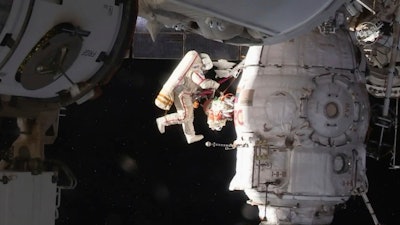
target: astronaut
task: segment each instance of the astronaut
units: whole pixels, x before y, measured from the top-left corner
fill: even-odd
[[[212,79],[206,79],[203,72],[212,68],[213,64],[209,56],[204,53],[199,53],[193,50],[187,52],[162,88],[155,100],[156,106],[164,110],[168,111],[174,103],[177,112],[160,117],[156,119],[157,126],[161,134],[165,132],[165,126],[168,126],[176,124],[181,124],[188,144],[189,144],[199,141],[205,137],[202,135],[196,135],[193,123],[194,117],[193,97],[199,90],[206,89],[211,89],[216,90],[220,84]]]

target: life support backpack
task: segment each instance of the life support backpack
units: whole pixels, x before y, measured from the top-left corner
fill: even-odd
[[[174,102],[174,90],[178,85],[189,70],[196,69],[201,69],[202,71],[211,69],[213,66],[212,62],[209,56],[204,53],[200,53],[200,54],[193,50],[187,52],[183,58],[173,72],[157,96],[155,100],[155,105],[161,109],[168,111],[171,107]]]

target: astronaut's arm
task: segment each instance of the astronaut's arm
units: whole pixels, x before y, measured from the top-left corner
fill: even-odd
[[[221,85],[219,83],[211,79],[207,79],[202,73],[197,72],[193,72],[191,76],[192,79],[194,83],[198,84],[202,89],[219,89],[217,88]]]

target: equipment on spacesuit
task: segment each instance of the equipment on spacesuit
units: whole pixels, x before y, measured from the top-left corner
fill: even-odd
[[[207,117],[207,125],[208,123],[210,129],[212,130],[221,131],[224,126],[225,126],[227,121],[232,121],[233,119],[234,105],[234,101],[235,97],[233,94],[229,93],[221,96],[212,100],[209,107],[206,111]]]
[[[239,76],[242,71],[244,63],[244,61],[241,61],[241,62],[237,64],[232,62],[230,62],[224,59],[220,59],[212,63],[216,67],[215,71],[216,75],[214,76],[217,78],[232,78],[230,77],[236,78]]]
[[[181,124],[188,144],[194,143],[203,139],[203,135],[196,135],[193,124],[194,118],[193,96],[201,89],[217,89],[220,84],[213,80],[205,78],[203,72],[213,67],[212,61],[208,55],[204,53],[200,54],[193,50],[186,53],[185,55],[162,88],[155,100],[155,105],[164,110],[169,110],[173,103],[177,111],[175,112],[156,119],[157,126],[161,134],[165,132],[165,126],[168,126],[176,124]]]

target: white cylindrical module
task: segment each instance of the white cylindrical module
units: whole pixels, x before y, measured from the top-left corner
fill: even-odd
[[[158,23],[180,30],[197,34],[206,38],[236,45],[258,45],[263,44],[267,45],[279,43],[309,32],[313,28],[330,19],[335,17],[335,13],[347,0],[310,0],[294,1],[290,0],[270,1],[252,1],[250,5],[247,0],[221,0],[217,1],[207,0],[178,0],[156,1],[142,1],[146,4],[140,4],[139,16],[148,20],[148,27],[151,27]],[[156,29],[149,29],[153,37],[157,34]]]
[[[365,167],[366,152],[364,142],[369,121],[369,105],[364,76],[365,66],[353,51],[353,43],[346,32],[339,31],[334,34],[324,35],[317,32],[313,32],[290,41],[274,45],[249,47],[242,76],[237,88],[234,118],[238,144],[237,155],[236,174],[231,182],[230,190],[243,190],[249,198],[249,204],[258,206],[262,224],[330,224],[333,218],[335,206],[345,201],[356,192],[366,192],[368,188]]]
[[[49,1],[1,0],[2,5],[0,27],[0,95],[20,97],[29,97],[32,101],[36,100],[40,102],[55,102],[67,105],[81,100],[95,88],[100,86],[108,80],[116,72],[129,49],[134,30],[131,25],[135,23],[137,16],[137,1],[89,0],[84,0],[76,2],[66,1]]]

